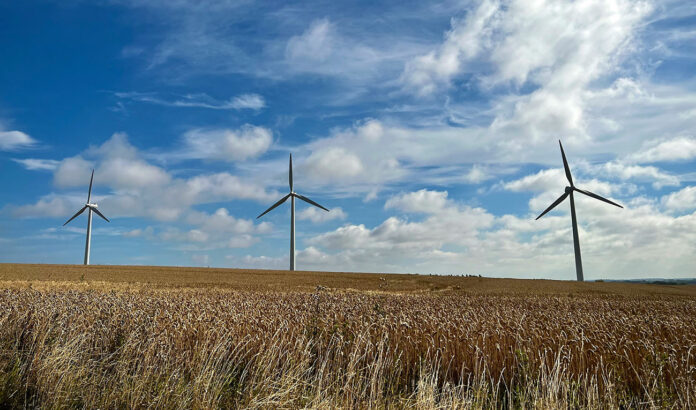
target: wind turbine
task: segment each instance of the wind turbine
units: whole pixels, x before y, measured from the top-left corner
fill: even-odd
[[[111,222],[97,209],[98,205],[95,203],[90,203],[92,186],[94,173],[94,169],[92,171],[89,188],[87,201],[83,208],[82,208],[66,222],[63,226],[67,225],[71,221],[88,209],[88,220],[86,236],[86,240],[84,261],[84,265],[89,265],[90,253],[91,236],[92,218],[92,211],[108,222]]]
[[[295,271],[295,198],[300,199],[310,204],[329,212],[329,210],[308,198],[293,191],[292,155],[290,153],[289,168],[289,184],[290,192],[261,214],[257,218],[259,218],[285,202],[289,197],[291,200],[291,219],[290,254],[290,270]]]
[[[622,206],[612,201],[586,190],[582,190],[576,187],[573,182],[570,169],[560,140],[559,143],[563,161],[566,176],[570,185],[565,188],[565,192],[543,212],[536,218],[536,221],[566,199],[566,197],[570,196],[570,203],[572,223],[576,267],[577,281],[582,281],[584,280],[579,240],[573,192],[578,192],[618,207],[623,208]]]

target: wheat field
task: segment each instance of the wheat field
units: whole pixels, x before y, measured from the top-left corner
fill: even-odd
[[[1,407],[90,408],[484,408],[496,407],[549,408],[687,408],[696,406],[696,287],[469,278],[446,276],[386,275],[178,268],[35,265],[4,265],[0,265],[0,403]]]

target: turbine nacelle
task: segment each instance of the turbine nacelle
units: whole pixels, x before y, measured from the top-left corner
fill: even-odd
[[[98,208],[98,204],[94,203],[86,203],[85,206],[95,209]]]
[[[573,191],[573,187],[567,186],[566,185],[564,193],[569,194]]]

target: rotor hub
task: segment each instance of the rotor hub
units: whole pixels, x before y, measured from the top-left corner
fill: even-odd
[[[572,187],[568,186],[566,187],[565,188],[565,192],[566,194],[570,194],[572,191],[573,190]]]

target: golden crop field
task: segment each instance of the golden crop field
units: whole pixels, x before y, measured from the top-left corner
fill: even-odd
[[[0,403],[1,407],[176,408],[465,408],[512,407],[541,408],[696,407],[696,287],[425,276],[178,268],[39,265],[0,265]]]

